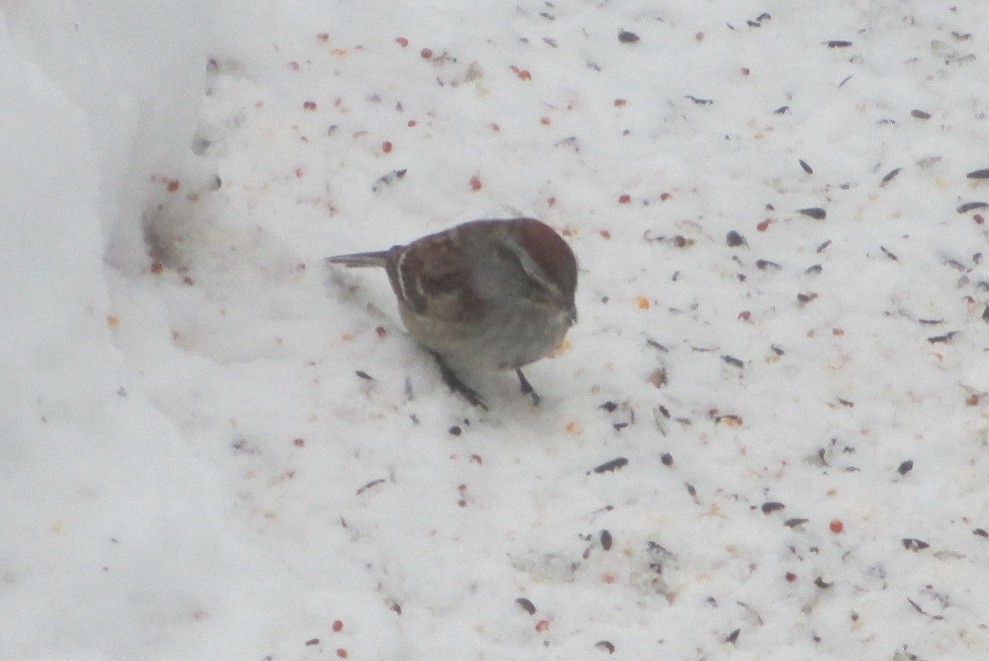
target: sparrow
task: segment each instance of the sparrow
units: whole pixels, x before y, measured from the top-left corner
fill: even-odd
[[[522,392],[531,396],[537,406],[540,399],[520,369],[552,353],[578,318],[574,300],[577,283],[577,262],[573,252],[563,237],[543,222],[530,218],[473,220],[386,250],[332,256],[326,261],[351,267],[384,267],[396,298],[401,318],[412,337],[435,357],[444,382],[473,405],[487,410],[482,397],[459,378],[458,371],[516,370]]]

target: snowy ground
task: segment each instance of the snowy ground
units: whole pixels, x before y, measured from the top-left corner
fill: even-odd
[[[989,239],[988,4],[981,0],[613,2],[170,2],[0,1],[0,271],[3,275],[0,368],[0,503],[0,657],[7,659],[896,659],[989,659]],[[544,400],[535,410],[506,373],[474,383],[492,407],[482,414],[446,391],[428,357],[405,336],[384,273],[326,268],[327,254],[391,246],[469,218],[534,214],[564,233],[580,259],[579,320],[561,354],[526,371]]]

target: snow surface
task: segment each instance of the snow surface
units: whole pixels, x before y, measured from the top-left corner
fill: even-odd
[[[3,275],[0,423],[0,658],[21,659],[922,659],[989,659],[989,285],[987,215],[989,152],[989,5],[983,0],[466,3],[62,0],[0,2],[0,271]],[[580,259],[579,321],[559,355],[526,370],[544,401],[534,409],[508,372],[473,380],[492,408],[480,413],[446,390],[428,357],[405,336],[384,274],[326,267],[328,254],[386,247],[473,217],[536,215],[564,233]]]

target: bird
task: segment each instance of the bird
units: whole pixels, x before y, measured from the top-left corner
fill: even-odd
[[[475,219],[385,250],[339,255],[327,258],[328,263],[354,267],[384,267],[396,298],[401,319],[414,340],[434,356],[444,383],[474,406],[488,410],[481,395],[463,381],[457,372],[515,369],[522,393],[531,396],[535,406],[541,400],[520,369],[550,354],[562,341],[570,327],[578,320],[575,299],[578,271],[576,257],[567,242],[551,227],[535,218]]]

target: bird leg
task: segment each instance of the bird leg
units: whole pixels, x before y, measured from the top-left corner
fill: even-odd
[[[534,390],[530,383],[524,375],[521,370],[517,368],[516,371],[520,384],[520,389],[523,394],[531,396],[534,405],[538,406],[540,402],[540,397]]]
[[[487,411],[488,408],[479,394],[474,390],[465,384],[440,355],[434,353],[440,372],[442,380],[452,391],[460,394],[472,405]]]

